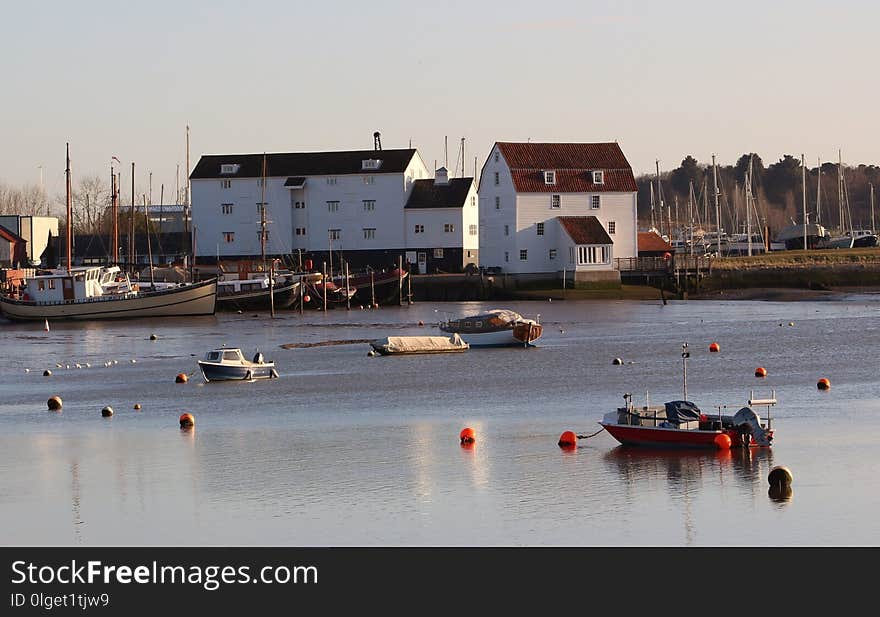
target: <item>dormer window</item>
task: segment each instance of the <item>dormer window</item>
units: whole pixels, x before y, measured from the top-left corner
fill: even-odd
[[[241,165],[237,164],[221,164],[220,169],[220,173],[224,175],[235,174],[239,171]]]
[[[544,180],[546,185],[551,185],[555,184],[556,177],[555,175],[555,171],[544,171]]]
[[[375,170],[380,168],[382,161],[378,159],[366,159],[362,161],[362,170]]]
[[[592,171],[593,181],[594,184],[604,184],[604,172],[600,170],[598,171]]]

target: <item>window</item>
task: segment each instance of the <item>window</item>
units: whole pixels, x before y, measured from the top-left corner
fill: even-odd
[[[326,184],[329,185],[336,185],[337,183],[337,178],[333,177],[330,177],[326,178]]]
[[[436,259],[442,259],[444,256],[444,249],[440,248],[435,248],[433,251],[433,257]]]
[[[527,260],[527,249],[521,249],[520,252],[520,260],[523,261]]]
[[[297,209],[305,209],[306,205],[305,202],[297,201],[294,204],[294,208]]]
[[[231,188],[231,180],[225,179],[221,181],[221,188],[223,189],[227,189]]]
[[[44,291],[45,289],[45,281],[43,280],[39,280],[38,283],[38,290],[40,291]]]
[[[257,237],[258,241],[262,241],[261,234],[264,233],[265,242],[268,243],[269,241],[269,230],[267,229],[268,230],[258,231],[257,233]]]
[[[221,213],[225,215],[228,215],[232,213],[233,208],[233,204],[229,203],[223,203],[225,204],[221,204]]]
[[[260,187],[264,186],[265,182],[265,179],[261,178],[257,179],[257,186]]]
[[[332,240],[339,240],[341,237],[341,230],[339,229],[330,229],[328,230],[329,234],[329,239]]]
[[[496,185],[496,186],[500,184],[499,172],[494,172],[494,185]]]
[[[555,184],[555,171],[544,171],[544,183],[550,185]]]
[[[220,174],[234,174],[238,172],[240,165],[236,164],[221,164]]]
[[[374,228],[363,228],[363,231],[364,239],[375,239],[375,235],[376,229]]]
[[[614,221],[609,221],[607,225],[608,227],[608,231],[609,235],[614,235],[616,231],[616,222]]]
[[[561,202],[561,196],[557,194],[551,196],[551,208],[560,208]]]
[[[54,279],[48,279],[48,289],[55,289],[56,287],[56,280]]]
[[[452,224],[444,224],[444,232],[447,233],[453,233],[454,231],[454,225]]]
[[[475,224],[470,224],[469,227],[469,235],[475,236],[478,232],[477,225]]]
[[[362,170],[373,169],[379,169],[381,165],[382,161],[379,159],[363,159],[362,162]]]
[[[299,228],[295,228],[295,235],[300,236],[305,236],[306,234],[306,228],[302,227],[297,227]]]
[[[363,176],[363,181],[365,185],[373,185],[375,182],[375,177],[373,176]]]
[[[505,236],[509,236],[509,225],[505,224],[504,227],[504,234]]]
[[[258,216],[262,216],[264,212],[265,208],[268,204],[268,202],[260,202],[256,203],[256,208],[257,214]]]
[[[338,212],[339,208],[339,201],[327,201],[328,211],[331,212]]]
[[[598,195],[594,195],[592,196],[591,197],[591,209],[599,209],[600,207],[600,196]]]
[[[510,252],[506,251],[504,253],[504,260],[505,262],[509,262],[509,253]]]
[[[476,202],[476,198],[477,197],[473,196],[471,198],[471,206],[474,207],[477,205]]]
[[[500,156],[498,151],[497,150],[494,154],[494,158],[495,162],[499,162],[499,160]]]
[[[414,227],[414,233],[418,234],[423,233],[425,229],[423,224],[416,224]]]
[[[496,196],[495,199],[495,208],[496,210],[500,210],[501,208],[501,203],[500,196]]]
[[[541,236],[544,235],[544,222],[540,222],[536,224],[536,229],[537,235]]]
[[[234,236],[235,236],[234,232],[223,232],[223,236],[226,243],[233,243],[234,241]]]
[[[596,184],[604,184],[604,172],[602,171],[593,171],[593,183]]]
[[[549,249],[549,259],[551,260],[555,260],[557,255],[557,250],[555,249]]]
[[[610,259],[610,251],[608,246],[578,246],[577,249],[578,264],[600,264],[609,263]]]
[[[366,211],[374,211],[375,209],[375,200],[363,200],[363,210]]]

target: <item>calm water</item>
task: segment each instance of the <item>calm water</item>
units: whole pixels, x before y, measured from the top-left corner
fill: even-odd
[[[367,343],[283,349],[282,344],[440,333],[434,327],[439,320],[495,307],[481,303],[425,303],[375,310],[264,314],[228,314],[184,320],[54,324],[48,334],[38,325],[0,324],[4,353],[0,363],[0,541],[4,545],[523,546],[725,546],[874,546],[880,544],[876,515],[880,508],[880,383],[876,351],[880,342],[880,295],[853,295],[830,301],[783,303],[740,301],[640,302],[523,302],[504,305],[545,323],[544,335],[535,349],[473,349],[463,354],[369,358]],[[707,412],[720,403],[738,407],[775,389],[779,404],[771,411],[777,438],[769,451],[681,452],[624,449],[605,432],[581,441],[578,450],[566,453],[555,445],[563,430],[594,433],[603,414],[623,404],[624,391],[655,405],[682,396],[681,343],[689,342],[688,395]],[[241,347],[248,357],[258,350],[276,362],[281,379],[251,383],[203,383],[195,357],[220,344]],[[775,465],[786,465],[794,475],[791,499],[774,501],[768,494],[767,472]],[[476,429],[476,447],[462,449],[457,436],[466,425]],[[197,428],[187,433],[178,428],[178,416],[193,412]],[[64,400],[62,413],[47,412],[46,400],[56,394]],[[820,377],[831,379],[831,391],[816,389]],[[767,379],[753,377],[758,365],[769,370]],[[187,384],[173,382],[180,371],[191,375]],[[100,417],[106,404],[116,411],[110,419]],[[719,342],[721,353],[708,353],[712,341]]]

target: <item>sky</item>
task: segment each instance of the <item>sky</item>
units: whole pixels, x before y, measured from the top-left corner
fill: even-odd
[[[123,202],[130,200],[131,164],[135,162],[136,193],[169,203],[186,178],[186,138],[189,125],[189,170],[203,154],[373,149],[373,133],[379,130],[383,149],[417,147],[428,169],[445,164],[453,175],[474,175],[496,141],[579,142],[618,141],[637,175],[676,167],[688,153],[703,163],[733,164],[742,153],[756,151],[768,165],[786,154],[805,155],[808,162],[837,160],[839,148],[845,163],[878,163],[880,3],[852,0],[835,2],[739,0],[735,2],[546,0],[542,2],[459,0],[426,3],[390,0],[333,1],[120,1],[40,2],[4,2],[0,10],[0,185],[42,185],[49,195],[64,195],[65,143],[70,143],[72,183],[91,175],[109,178],[111,161],[122,173]],[[464,137],[464,166],[459,162]]]

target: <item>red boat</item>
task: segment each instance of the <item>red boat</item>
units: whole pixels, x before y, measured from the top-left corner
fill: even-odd
[[[742,406],[733,416],[720,413],[728,406],[718,406],[718,413],[710,415],[703,413],[693,402],[686,400],[669,401],[662,406],[649,406],[635,407],[632,402],[632,394],[624,394],[626,406],[604,416],[601,426],[623,445],[658,447],[693,448],[769,447],[774,436],[770,415],[770,408],[777,403],[774,391],[768,399],[749,398],[747,406]],[[684,398],[687,399],[686,382],[686,362],[689,355],[686,342],[682,352],[685,389]],[[762,419],[751,407],[767,407],[766,421]]]

